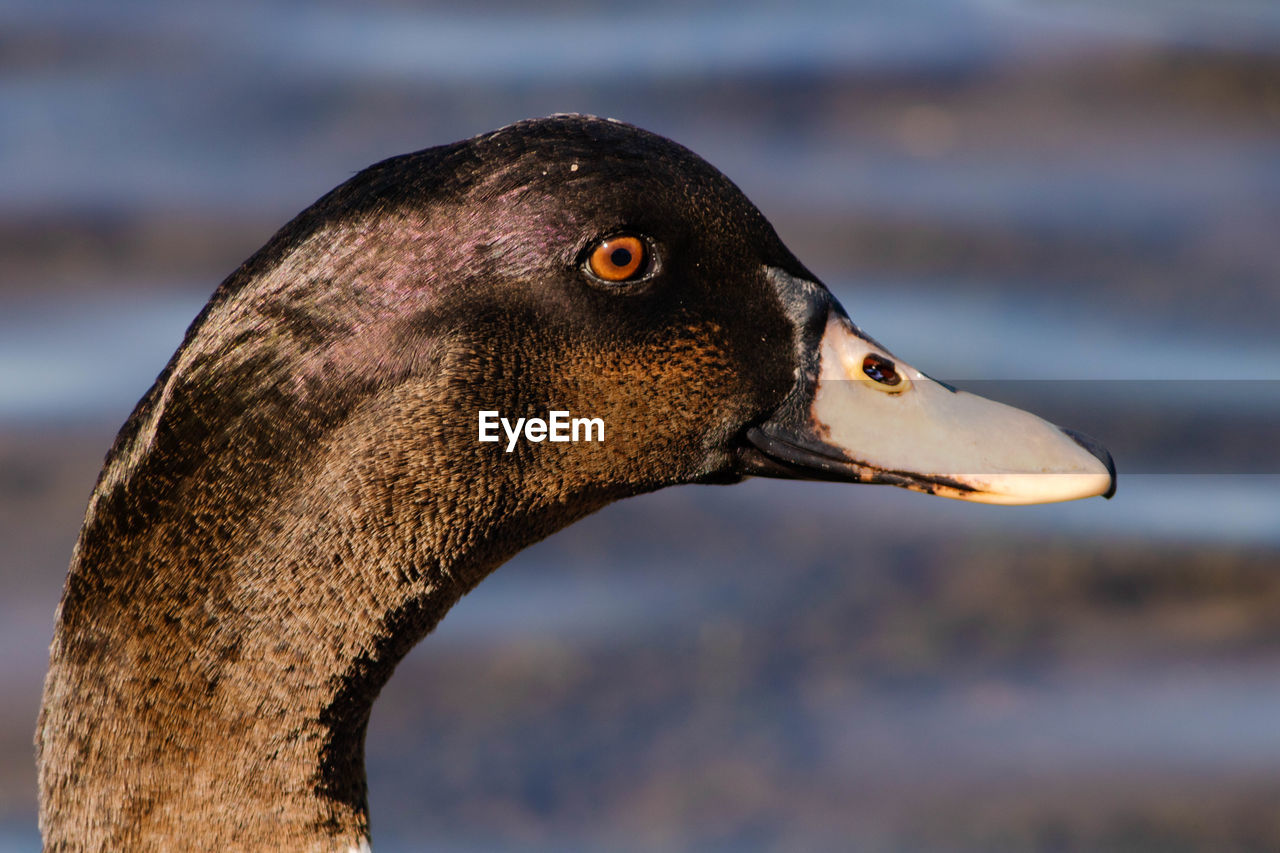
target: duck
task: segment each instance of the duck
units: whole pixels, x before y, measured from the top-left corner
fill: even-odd
[[[363,745],[373,702],[400,660],[438,624],[448,609],[514,553],[614,501],[678,484],[728,484],[754,477],[888,484],[943,497],[997,504],[1027,504],[1112,495],[1116,478],[1112,457],[1094,439],[928,377],[862,332],[824,285],[787,249],[765,217],[725,175],[678,143],[621,122],[577,114],[522,121],[482,136],[387,159],[359,172],[306,208],[220,284],[113,442],[90,498],[57,611],[36,741],[43,843],[45,851],[369,850],[370,833]]]

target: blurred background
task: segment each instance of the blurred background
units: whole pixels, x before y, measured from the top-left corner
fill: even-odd
[[[54,608],[85,504],[109,442],[215,285],[297,211],[362,167],[384,157],[477,134],[525,117],[575,110],[621,118],[684,142],[738,182],[865,329],[917,366],[1095,435],[1114,450],[1122,475],[1115,500],[1008,509],[966,505],[891,489],[754,481],[734,488],[686,487],[618,504],[520,555],[484,583],[404,662],[375,708],[367,747],[376,850],[1269,850],[1280,849],[1280,393],[1280,6],[1268,0],[980,0],[588,3],[462,4],[0,0],[0,851],[37,845],[32,737]]]

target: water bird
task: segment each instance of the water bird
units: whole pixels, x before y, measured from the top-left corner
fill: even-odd
[[[884,483],[953,498],[1013,505],[1111,494],[1115,478],[1109,455],[1091,439],[931,379],[864,334],[741,192],[710,164],[672,141],[618,122],[577,115],[519,122],[490,134],[385,160],[353,176],[293,219],[220,285],[114,441],[89,502],[58,610],[37,736],[42,836],[49,851],[368,850],[369,830],[364,742],[371,706],[399,660],[440,621],[450,607],[513,553],[613,501],[675,484],[735,482],[750,476]],[[478,412],[533,419],[556,409],[601,421],[603,441],[550,442],[528,432],[511,447],[478,440]]]

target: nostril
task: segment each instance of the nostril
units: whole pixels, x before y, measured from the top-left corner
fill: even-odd
[[[1111,479],[1110,487],[1103,497],[1109,499],[1116,493],[1116,482],[1117,478],[1115,465],[1111,455],[1107,449],[1094,439],[1087,435],[1067,428],[1059,427],[1060,430],[1080,446],[1088,451],[1106,467]]]
[[[862,367],[863,373],[873,380],[885,385],[894,386],[900,384],[901,380],[892,361],[877,354],[871,353],[864,358]]]

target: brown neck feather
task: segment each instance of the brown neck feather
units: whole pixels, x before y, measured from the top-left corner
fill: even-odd
[[[159,498],[139,479],[167,448],[160,432],[133,472],[113,479],[105,472],[77,547],[59,616],[37,743],[40,752],[43,832],[48,850],[350,849],[369,837],[363,741],[373,701],[403,655],[434,626],[455,601],[512,553],[619,496],[564,477],[482,471],[470,430],[449,429],[433,401],[448,398],[445,389],[407,383],[352,412],[317,441],[293,447],[279,436],[255,458],[252,450],[208,460]],[[467,400],[453,400],[455,410],[472,411]]]

